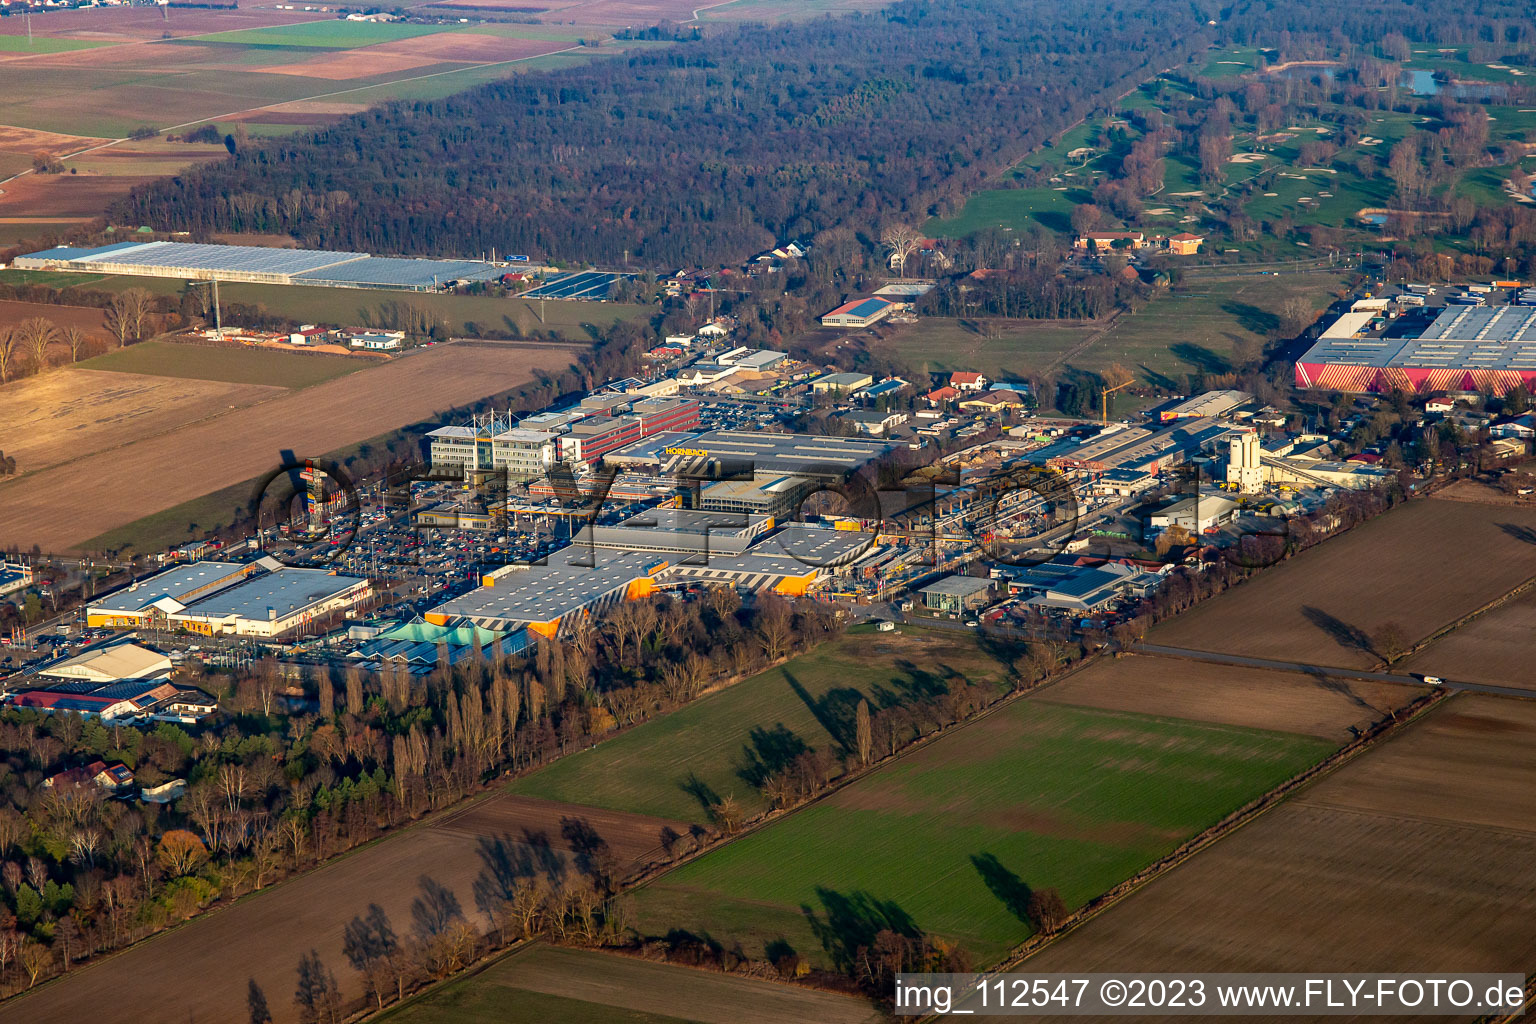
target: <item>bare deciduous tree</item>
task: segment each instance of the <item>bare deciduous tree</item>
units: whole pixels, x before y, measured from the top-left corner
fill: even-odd
[[[58,337],[58,329],[53,322],[43,317],[32,317],[22,322],[18,329],[18,335],[22,344],[32,352],[36,372],[40,373],[47,368],[47,353]]]
[[[882,231],[881,243],[890,255],[890,265],[900,273],[905,274],[906,265],[911,256],[917,252],[920,246],[921,237],[917,230],[906,224],[891,224]]]
[[[60,338],[70,352],[70,362],[78,362],[88,342],[88,336],[79,328],[72,326],[66,326],[60,330]]]
[[[105,312],[106,325],[117,340],[120,348],[130,340],[137,342],[142,339],[147,328],[151,297],[144,289],[129,289],[114,296]]]
[[[0,383],[5,383],[8,379],[10,365],[14,357],[17,343],[17,337],[14,329],[6,327],[0,327]]]

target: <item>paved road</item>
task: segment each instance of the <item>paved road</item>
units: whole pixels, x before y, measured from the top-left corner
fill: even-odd
[[[1132,648],[1140,653],[1250,667],[1294,672],[1336,678],[1378,680],[1420,686],[1425,686],[1421,678],[1407,674],[1358,670],[1278,660],[1247,657],[1237,655],[1141,643]],[[1446,679],[1441,686],[1448,689],[1517,697],[1529,699],[1536,698],[1536,691],[1518,688],[1458,681]]]

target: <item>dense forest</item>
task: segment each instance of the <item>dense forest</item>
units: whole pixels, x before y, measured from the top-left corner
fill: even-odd
[[[780,242],[848,223],[867,230],[892,217],[921,221],[935,201],[974,189],[1023,154],[1159,69],[1177,64],[1206,43],[1206,16],[1190,5],[1134,0],[1016,4],[990,0],[908,0],[880,11],[789,26],[748,26],[658,51],[494,83],[443,100],[389,104],[304,136],[251,144],[224,163],[139,189],[114,212],[119,219],[205,234],[215,231],[290,232],[308,244],[393,252],[475,255],[491,250],[612,263],[628,258],[655,267],[735,261]]]
[[[112,211],[121,220],[205,234],[217,231],[288,232],[310,244],[404,253],[475,255],[491,250],[610,263],[628,259],[654,267],[731,262],[784,240],[844,226],[870,234],[892,218],[918,222],[992,179],[1012,162],[1159,69],[1184,63],[1210,42],[1275,44],[1288,53],[1376,46],[1386,25],[1412,40],[1520,52],[1536,35],[1522,0],[1494,0],[1471,11],[1412,0],[1302,0],[1288,4],[1242,3],[1221,11],[1141,0],[1015,4],[994,0],[906,0],[878,11],[787,26],[732,27],[662,50],[494,83],[442,100],[391,103],[304,136],[248,143],[228,161],[143,187]]]

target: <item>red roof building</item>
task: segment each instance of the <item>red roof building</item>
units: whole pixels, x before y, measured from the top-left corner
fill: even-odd
[[[933,390],[925,395],[926,400],[935,405],[939,404],[946,401],[950,401],[958,397],[960,393],[956,388],[948,386],[944,386]]]

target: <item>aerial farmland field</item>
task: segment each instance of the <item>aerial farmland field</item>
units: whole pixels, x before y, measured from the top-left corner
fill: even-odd
[[[601,301],[540,301],[509,297],[421,293],[289,285],[230,283],[220,285],[222,302],[256,305],[295,319],[335,326],[386,326],[392,309],[411,306],[432,313],[454,335],[522,338],[534,332],[555,331],[575,342],[590,342],[593,331],[607,328],[617,321],[630,321],[648,317],[655,311],[653,306]],[[66,289],[74,285],[96,291],[146,290],[159,295],[180,295],[187,285],[179,279],[0,270],[0,284],[41,284]]]
[[[1536,703],[1462,694],[1442,704],[1404,732],[1207,849],[1030,957],[1019,969],[1030,972],[1093,971],[1391,971],[1438,970],[1527,972],[1536,952],[1529,921],[1536,912],[1536,884],[1526,867],[1536,855]]]
[[[346,999],[362,996],[362,977],[348,966],[342,950],[344,928],[354,916],[366,913],[371,903],[378,903],[401,935],[410,934],[414,903],[433,890],[454,916],[484,931],[487,921],[475,894],[502,873],[551,869],[557,877],[569,870],[570,850],[561,832],[561,818],[576,815],[604,839],[622,867],[651,854],[664,821],[629,815],[602,814],[496,794],[373,843],[337,860],[79,970],[34,996],[0,1002],[0,1023],[57,1024],[113,1016],[119,1007],[157,1005],[162,1020],[233,1021],[246,1018],[247,981],[254,979],[269,996],[275,1024],[298,1024],[298,1011],[289,996],[300,951],[316,948],[333,968]],[[198,979],[196,986],[175,983],[191,971]]]
[[[6,425],[3,449],[7,455],[16,458],[21,474],[33,473],[65,461],[86,456],[285,393],[279,388],[67,367],[0,386],[0,421]],[[1,488],[21,481],[7,481]]]
[[[1374,639],[1385,625],[1396,623],[1410,643],[1500,597],[1536,574],[1536,510],[1427,499],[1411,502],[1323,543],[1154,628],[1147,637],[1150,643],[1271,659],[1363,668],[1379,661]]]
[[[167,433],[144,438],[0,486],[0,522],[7,532],[6,543],[40,544],[45,550],[62,550],[186,501],[254,479],[280,463],[282,450],[318,455],[433,417],[445,410],[511,389],[527,381],[540,369],[561,370],[574,358],[571,348],[555,345],[519,348],[515,353],[480,347],[443,345],[243,408],[229,410]],[[190,452],[196,454],[198,474],[179,472]],[[59,508],[74,508],[72,516],[60,517]]]
[[[656,936],[678,928],[763,956],[768,943],[785,943],[814,964],[838,963],[882,929],[917,930],[961,942],[984,965],[1031,933],[1022,909],[1032,888],[1057,887],[1068,906],[1078,906],[1171,851],[1183,841],[1317,761],[1338,745],[1322,738],[1021,699],[936,741],[793,814],[667,874],[637,893],[639,928]]]
[[[1420,689],[1400,684],[1366,680],[1322,679],[1306,674],[1134,655],[1118,659],[1097,661],[1039,692],[1032,700],[1092,707],[1314,736],[1343,744],[1423,694]]]
[[[910,700],[911,696],[944,691],[946,680],[960,675],[974,682],[994,681],[1004,690],[1011,670],[998,656],[983,649],[974,635],[905,626],[898,634],[882,634],[861,627],[785,664],[739,682],[603,742],[588,750],[570,755],[512,784],[514,792],[548,799],[707,823],[709,796],[734,796],[745,812],[766,810],[766,800],[743,775],[752,764],[785,761],[803,749],[840,750],[848,741],[858,699],[866,696],[875,707]]]
[[[382,364],[383,359],[297,352],[246,346],[212,346],[156,341],[149,341],[114,350],[81,364],[81,368],[170,377],[294,388],[301,388]]]
[[[1029,374],[1041,372],[1059,356],[1086,341],[1108,324],[1092,321],[987,320],[995,335],[987,338],[977,327],[955,318],[923,317],[917,323],[897,326],[889,336],[869,346],[874,351],[892,356],[919,372],[977,370],[993,380],[1018,380]]]
[[[469,977],[449,984],[379,1018],[392,1024],[504,1024],[508,1021],[547,1021],[562,1024],[675,1024],[684,1020],[705,1024],[783,1024],[790,1021],[814,1021],[818,1024],[873,1024],[882,1017],[863,999],[805,987],[791,987],[759,979],[702,971],[600,952],[536,945]]]
[[[1536,636],[1536,590],[1531,590],[1484,614],[1435,641],[1403,663],[1405,669],[1457,680],[1536,690],[1536,675],[1532,671],[1532,638]]]

